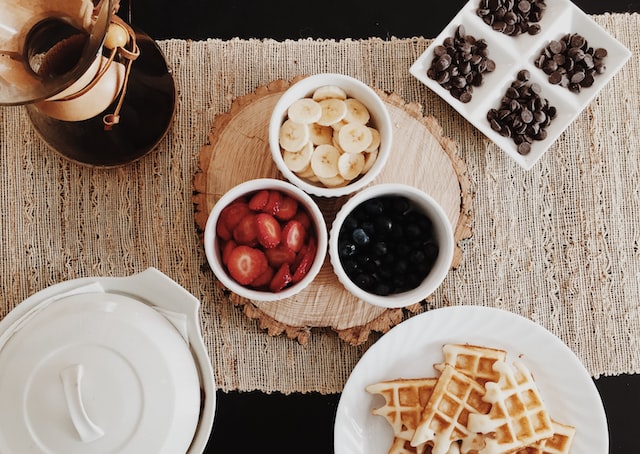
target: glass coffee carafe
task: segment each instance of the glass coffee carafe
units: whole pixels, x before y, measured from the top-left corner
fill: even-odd
[[[118,16],[119,0],[0,0],[0,105],[24,105],[34,128],[49,147],[70,160],[92,166],[110,167],[130,163],[155,148],[169,129],[175,111],[175,89],[174,82],[161,50],[149,36],[133,27]]]

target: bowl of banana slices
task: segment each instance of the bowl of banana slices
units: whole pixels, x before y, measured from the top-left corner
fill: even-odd
[[[346,75],[333,73],[322,73],[306,77],[291,85],[281,96],[273,109],[269,125],[269,145],[274,162],[285,178],[309,194],[322,197],[339,197],[353,193],[370,184],[383,169],[392,149],[392,125],[389,112],[384,102],[372,88],[359,80]]]

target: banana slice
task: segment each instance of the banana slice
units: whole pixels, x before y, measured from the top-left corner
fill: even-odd
[[[330,98],[321,101],[318,103],[321,107],[322,111],[321,117],[317,120],[317,124],[325,126],[329,126],[342,120],[345,116],[347,112],[347,104],[342,100],[334,98]]]
[[[338,135],[338,142],[343,150],[347,153],[359,153],[364,151],[371,144],[372,138],[372,134],[368,126],[360,123],[348,123],[339,130]]]
[[[340,87],[333,85],[328,85],[317,88],[312,95],[312,99],[319,102],[325,99],[335,99],[346,100],[347,96],[346,92]]]
[[[322,112],[322,108],[319,103],[310,98],[302,98],[293,102],[288,109],[287,113],[289,119],[297,123],[310,124],[316,122],[321,118]]]
[[[333,134],[334,130],[329,126],[323,126],[317,123],[312,123],[314,124],[309,125],[310,137],[311,142],[315,145],[328,144],[332,143]]]
[[[295,122],[290,119],[285,120],[280,129],[279,136],[279,142],[281,147],[286,151],[295,152],[301,150],[304,145],[310,140],[310,134],[308,125],[306,124]]]
[[[351,180],[355,178],[361,174],[365,164],[365,157],[363,153],[346,153],[339,156],[338,163],[339,175],[343,177],[346,180]]]
[[[339,131],[343,126],[347,124],[346,120],[344,119],[340,121],[332,124],[331,123],[331,127],[336,131]]]
[[[284,150],[283,155],[283,160],[287,168],[294,172],[299,172],[303,170],[310,165],[311,158],[313,151],[313,144],[309,140],[300,150],[293,152]]]
[[[319,182],[323,184],[326,187],[332,188],[344,186],[349,183],[349,181],[345,179],[340,175],[338,174],[333,177],[327,178],[323,178],[317,177]]]
[[[301,177],[302,178],[309,179],[315,176],[315,174],[310,164],[310,155],[309,157],[309,163],[304,169],[295,172],[297,176]]]
[[[311,166],[315,174],[319,178],[331,178],[339,174],[338,163],[340,155],[340,151],[331,145],[324,144],[316,147],[311,156]]]
[[[381,140],[380,134],[378,130],[376,128],[370,127],[369,128],[372,135],[372,140],[368,147],[364,150],[368,152],[372,151],[380,146]]]
[[[367,152],[367,151],[363,153],[363,155],[365,159],[364,166],[361,172],[363,174],[367,173],[371,168],[374,164],[377,158],[378,154],[378,150],[377,148],[375,149]]]
[[[367,108],[363,103],[358,100],[354,98],[348,98],[345,102],[347,105],[347,112],[344,118],[345,121],[349,123],[356,123],[367,124],[370,119],[370,113]]]

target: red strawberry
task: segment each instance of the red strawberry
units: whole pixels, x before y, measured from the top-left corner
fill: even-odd
[[[233,239],[239,244],[252,246],[257,244],[258,233],[256,219],[256,215],[253,214],[249,214],[242,218],[233,230]]]
[[[250,283],[250,286],[259,289],[268,289],[268,285],[269,285],[275,273],[275,269],[269,266],[268,266],[266,270]]]
[[[280,209],[281,197],[281,193],[277,190],[269,190],[269,196],[268,200],[266,204],[263,208],[262,211],[269,214],[276,215]]]
[[[230,252],[236,247],[237,247],[237,243],[233,240],[229,240],[224,243],[224,244],[222,248],[222,255],[221,253],[222,260],[223,265],[227,265]]]
[[[223,240],[230,240],[232,237],[232,233],[225,222],[223,222],[222,218],[219,218],[217,223],[216,226],[216,232],[217,236]]]
[[[260,190],[251,196],[248,203],[249,208],[255,211],[261,211],[266,205],[269,198],[269,190]]]
[[[264,250],[267,257],[268,261],[271,266],[276,268],[280,267],[283,263],[287,263],[292,264],[296,257],[296,253],[283,244],[276,246],[276,247]]]
[[[294,220],[292,219],[286,223],[282,231],[282,240],[284,244],[295,252],[299,252],[306,240],[307,235],[307,231],[304,227],[300,221]]]
[[[239,245],[230,252],[228,258],[227,268],[231,276],[241,285],[248,285],[268,269],[267,259],[264,253],[257,249],[244,245]]]
[[[255,216],[257,231],[257,238],[259,243],[264,247],[268,249],[276,246],[281,243],[282,233],[281,227],[278,221],[273,215],[265,213],[260,213]]]
[[[290,268],[288,263],[283,263],[280,267],[276,272],[269,285],[269,289],[274,292],[278,292],[287,286],[291,281],[292,277],[290,272]]]
[[[317,246],[313,237],[310,237],[305,249],[304,252],[301,252],[301,259],[296,268],[292,277],[292,282],[296,283],[303,279],[306,275],[311,267],[314,261],[316,254],[317,250]]]
[[[295,215],[298,210],[298,202],[294,198],[287,195],[283,195],[280,203],[280,207],[277,213],[275,214],[278,219],[286,221],[292,219]]]
[[[250,213],[251,211],[247,203],[243,201],[235,201],[230,204],[221,210],[219,221],[223,223],[230,232],[236,227],[240,220]]]
[[[311,226],[311,222],[310,218],[308,214],[305,210],[299,209],[296,213],[293,218],[301,222],[304,228],[308,230],[309,230]]]

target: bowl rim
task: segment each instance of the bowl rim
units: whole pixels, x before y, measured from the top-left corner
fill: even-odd
[[[304,289],[313,281],[320,270],[327,254],[328,244],[328,236],[326,224],[324,217],[318,206],[311,196],[290,182],[273,178],[257,178],[244,181],[226,191],[214,205],[207,219],[204,232],[204,249],[208,264],[221,284],[230,291],[244,298],[262,302],[270,302],[292,297]],[[241,285],[231,278],[221,263],[218,246],[219,242],[216,233],[216,223],[223,208],[242,195],[257,191],[261,189],[277,189],[296,197],[299,202],[303,204],[314,224],[317,243],[317,256],[305,277],[299,282],[278,292],[258,291]]]
[[[401,183],[380,183],[364,189],[353,196],[338,211],[332,224],[329,234],[329,256],[334,272],[345,289],[354,296],[367,303],[377,306],[389,308],[400,308],[421,302],[434,292],[442,283],[450,270],[454,255],[455,241],[452,224],[442,206],[434,198],[424,191],[413,186]],[[347,215],[355,208],[363,202],[376,196],[391,195],[403,195],[425,207],[428,215],[432,220],[438,231],[440,252],[433,268],[420,286],[405,292],[384,296],[373,294],[362,289],[353,283],[347,275],[342,266],[337,249],[339,230]],[[428,278],[428,285],[424,285]]]
[[[339,197],[351,194],[367,186],[380,174],[386,163],[392,150],[393,142],[393,129],[390,112],[385,103],[373,88],[356,78],[345,74],[330,72],[310,75],[298,80],[282,93],[271,112],[268,129],[268,143],[272,158],[282,175],[290,182],[309,194],[321,197]],[[287,168],[283,160],[278,140],[280,127],[285,117],[288,106],[294,101],[303,97],[310,96],[314,89],[324,85],[338,85],[365,105],[373,116],[375,110],[375,124],[381,135],[381,141],[377,158],[371,169],[357,180],[343,186],[333,188],[317,186],[306,181]]]

